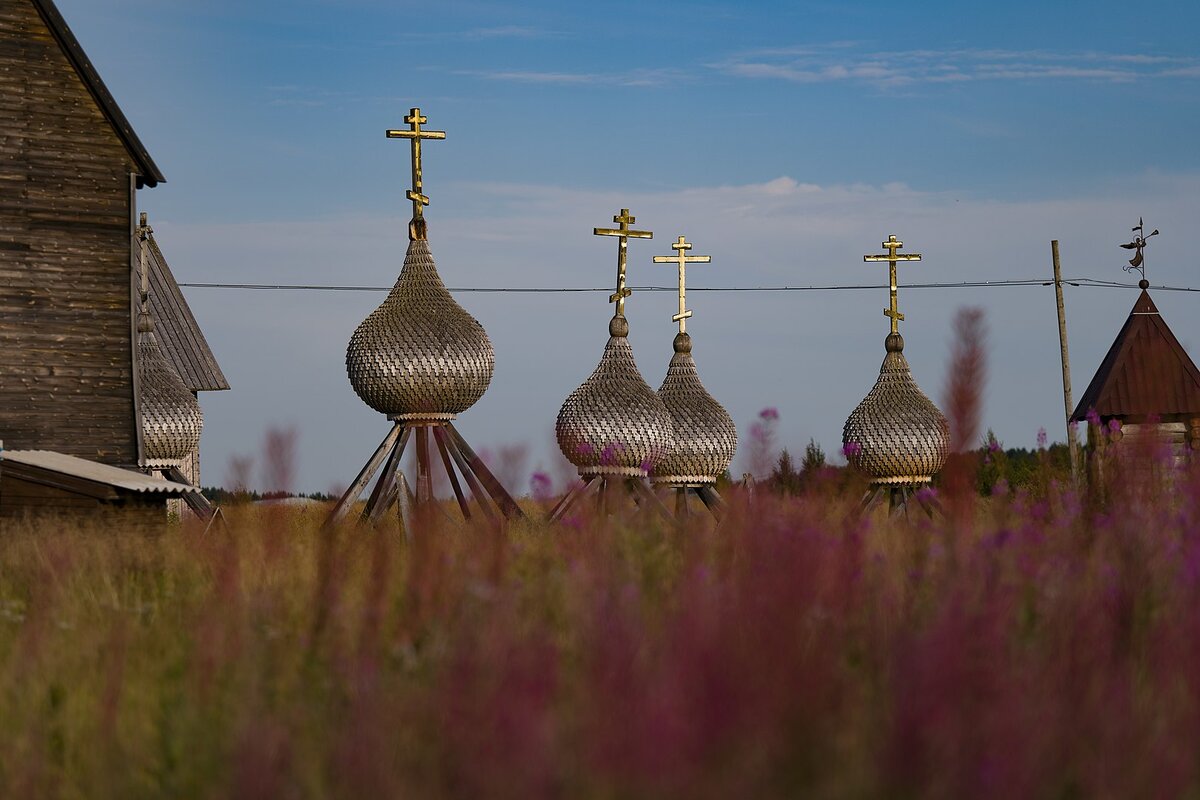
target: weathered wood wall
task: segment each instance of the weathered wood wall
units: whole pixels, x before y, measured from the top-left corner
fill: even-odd
[[[113,492],[102,498],[61,487],[50,486],[16,477],[0,469],[0,519],[4,524],[2,530],[24,521],[34,525],[44,525],[49,521],[68,522],[77,531],[81,520],[85,519],[94,524],[114,527],[123,531],[150,533],[163,531],[167,518],[162,499],[153,495]]]
[[[111,464],[133,465],[138,460],[131,344],[131,226],[133,201],[129,175],[135,168],[129,154],[29,0],[0,0],[0,437],[9,449],[50,449]]]

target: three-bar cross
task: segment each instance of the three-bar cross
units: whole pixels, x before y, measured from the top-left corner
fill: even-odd
[[[686,251],[692,249],[693,244],[686,242],[684,235],[680,235],[677,241],[671,245],[672,249],[678,251],[676,256],[653,256],[653,263],[676,263],[678,267],[678,290],[679,312],[671,318],[679,323],[679,333],[686,333],[686,319],[692,317],[694,312],[686,309],[685,294],[686,288],[685,271],[687,263],[711,263],[711,256],[686,256]]]
[[[888,250],[888,254],[872,255],[863,255],[864,262],[876,262],[885,261],[889,262],[890,296],[890,308],[884,310],[883,314],[891,319],[891,333],[898,333],[898,322],[904,319],[904,315],[898,311],[897,284],[897,262],[904,261],[921,261],[922,255],[917,253],[899,255],[896,251],[904,246],[895,235],[889,235],[888,239],[882,243],[883,247]]]
[[[624,300],[633,292],[626,287],[627,242],[629,238],[651,239],[653,235],[650,231],[631,230],[630,226],[637,219],[629,213],[629,209],[621,209],[620,214],[613,217],[613,221],[620,224],[618,229],[594,228],[594,235],[605,236],[615,236],[619,238],[616,292],[608,298],[610,303],[616,302],[616,315],[624,317]]]
[[[425,226],[423,218],[423,206],[428,205],[430,201],[422,192],[421,139],[446,139],[445,131],[432,131],[424,130],[420,127],[427,122],[427,118],[421,115],[419,108],[414,106],[404,120],[409,126],[408,130],[390,129],[386,131],[387,138],[402,138],[411,140],[412,168],[412,189],[406,192],[406,197],[413,202],[413,217],[409,230],[411,239],[425,239]]]

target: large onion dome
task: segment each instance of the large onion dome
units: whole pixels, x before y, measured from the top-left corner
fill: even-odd
[[[674,352],[665,379],[657,392],[672,417],[675,445],[664,458],[655,465],[652,475],[653,482],[684,486],[713,483],[728,468],[737,450],[737,428],[727,410],[711,396],[700,381],[692,354],[692,342],[689,334],[682,332],[676,335],[673,344]]]
[[[913,379],[909,365],[903,354],[903,337],[893,332],[885,341],[886,355],[875,385],[846,421],[843,432],[844,451],[851,465],[869,477],[873,484],[908,485],[927,483],[944,466],[948,448],[948,426],[945,417],[920,389]]]
[[[580,475],[619,475],[645,477],[658,461],[671,451],[673,443],[673,428],[670,414],[662,400],[647,384],[638,370],[628,339],[628,321],[622,316],[614,316],[609,325],[610,336],[599,363],[587,380],[568,396],[557,415],[556,438],[563,453],[578,469]]]
[[[138,315],[138,356],[141,422],[143,441],[144,466],[152,468],[177,467],[198,448],[203,425],[203,415],[198,401],[166,358],[157,341],[151,316],[144,308]]]
[[[346,359],[348,377],[360,399],[376,410],[397,419],[451,419],[474,404],[485,393],[494,372],[494,350],[482,326],[454,300],[439,276],[427,240],[419,238],[410,242],[401,274],[385,301],[360,324],[349,341]]]

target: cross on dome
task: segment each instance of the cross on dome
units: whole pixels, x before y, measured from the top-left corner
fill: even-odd
[[[434,131],[424,130],[420,127],[427,122],[427,118],[422,115],[418,107],[413,107],[403,121],[409,125],[409,130],[397,129],[390,129],[386,131],[387,138],[398,138],[409,139],[411,144],[412,174],[412,188],[406,192],[406,197],[413,202],[413,216],[409,228],[410,239],[414,240],[426,238],[426,226],[423,217],[423,206],[430,204],[429,198],[423,194],[421,156],[421,139],[446,139],[445,131]]]
[[[898,334],[898,322],[905,318],[898,308],[897,273],[897,263],[903,261],[921,261],[922,257],[920,253],[900,254],[896,253],[904,244],[894,235],[889,235],[887,240],[883,242],[881,246],[889,251],[885,254],[871,255],[863,255],[864,262],[889,262],[889,277],[890,307],[884,310],[884,315],[890,318],[891,326],[891,333]]]
[[[652,239],[653,234],[649,231],[632,230],[630,225],[636,222],[636,218],[630,214],[629,209],[623,208],[618,215],[613,216],[613,221],[619,224],[619,228],[593,228],[593,234],[600,236],[615,236],[619,239],[616,291],[609,299],[610,303],[616,303],[616,316],[624,317],[624,300],[633,293],[626,285],[627,249],[628,238]]]
[[[692,317],[694,312],[686,309],[685,293],[686,289],[686,280],[685,275],[686,265],[690,263],[711,263],[711,256],[692,256],[686,255],[686,251],[691,250],[693,245],[687,242],[684,236],[680,235],[675,243],[670,246],[678,253],[673,256],[653,256],[653,263],[676,263],[678,268],[678,292],[679,312],[671,318],[679,324],[679,333],[686,333],[686,319]]]

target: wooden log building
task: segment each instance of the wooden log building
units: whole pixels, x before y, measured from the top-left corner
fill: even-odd
[[[0,439],[7,450],[48,450],[112,466],[136,469],[143,462],[136,345],[138,243],[135,236],[138,192],[165,180],[51,0],[0,0]],[[194,392],[229,388],[156,242],[151,249],[152,308],[167,357]],[[198,480],[198,454],[190,478]]]

